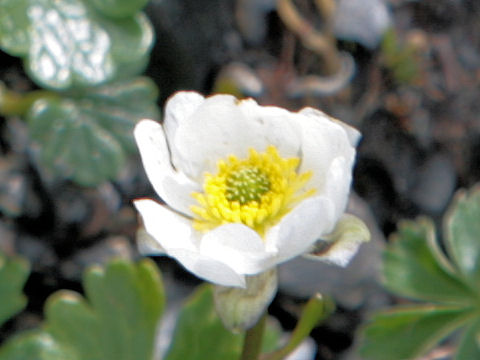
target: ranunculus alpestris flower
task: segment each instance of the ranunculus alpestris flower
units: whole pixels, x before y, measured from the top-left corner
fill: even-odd
[[[262,273],[291,258],[314,251],[316,257],[345,266],[357,250],[358,244],[367,237],[352,238],[352,231],[345,240],[334,231],[337,223],[348,229],[343,217],[350,189],[356,144],[360,136],[358,131],[312,108],[306,108],[296,113],[272,106],[260,106],[252,99],[240,100],[228,95],[217,95],[205,98],[196,92],[178,92],[167,101],[163,125],[150,120],[141,120],[134,131],[147,176],[164,204],[150,199],[135,200],[135,205],[143,218],[145,229],[154,240],[154,245],[143,249],[152,253],[163,253],[176,259],[192,273],[215,284],[242,288],[246,286],[246,277]]]

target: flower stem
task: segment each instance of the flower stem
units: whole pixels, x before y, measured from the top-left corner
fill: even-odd
[[[256,324],[251,328],[247,330],[245,335],[242,352],[240,360],[258,360],[261,350],[262,343],[265,326],[267,315],[265,313]]]
[[[50,98],[58,96],[51,91],[45,90],[36,90],[25,93],[24,94],[10,90],[0,81],[0,115],[9,116],[22,116],[26,114],[34,102],[39,99],[48,97]]]

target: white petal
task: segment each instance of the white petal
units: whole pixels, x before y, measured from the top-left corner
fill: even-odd
[[[166,134],[167,142],[171,142],[175,137],[176,131],[179,125],[184,121],[190,118],[190,117],[205,100],[201,94],[193,91],[179,91],[168,99],[165,105],[163,125]],[[175,165],[178,161],[178,154],[176,154],[175,148],[171,144],[170,147],[172,162]]]
[[[199,241],[198,234],[192,229],[190,221],[156,202],[148,199],[134,201],[134,203],[143,218],[145,229],[160,245],[159,249],[163,249],[164,253],[174,258],[184,266],[188,270],[199,277],[219,285],[245,287],[245,279],[243,275],[237,273],[223,261],[218,261],[200,252],[197,245]]]
[[[330,120],[341,126],[346,132],[351,145],[353,146],[357,146],[359,141],[361,137],[361,133],[353,127],[337,119],[330,116],[319,110],[310,107],[306,107],[298,112],[307,116],[319,118],[317,117],[326,117]]]
[[[323,113],[317,112],[323,115],[313,116],[305,116],[301,124],[303,135],[301,172],[312,171],[313,175],[308,185],[312,186],[318,190],[318,194],[330,198],[335,206],[335,214],[336,220],[341,215],[345,208],[346,203],[351,184],[351,174],[354,162],[355,154],[355,149],[350,143],[350,141],[343,127],[332,121]]]
[[[204,235],[201,241],[200,249],[201,253],[207,255],[212,258],[226,263],[238,273],[251,275],[262,272],[274,265],[275,252],[266,252],[264,242],[257,232],[250,228],[242,224],[234,223],[229,223],[218,227]]]
[[[335,206],[335,219],[339,219],[345,211],[349,197],[349,190],[351,186],[352,175],[350,163],[347,166],[347,160],[343,157],[336,157],[332,162],[325,176],[326,180],[324,185],[323,194],[334,202]]]
[[[196,203],[192,197],[190,193],[201,190],[201,186],[173,168],[170,162],[169,152],[162,126],[157,122],[150,120],[142,120],[136,125],[134,133],[146,173],[152,185],[159,196],[169,205],[173,208],[185,214],[191,215],[190,205]]]
[[[334,206],[330,199],[322,196],[317,196],[306,199],[296,206],[291,212],[284,216],[280,222],[268,230],[265,238],[267,249],[278,249],[278,262],[284,261],[299,255],[307,251],[314,242],[323,235],[330,232],[334,225]]]
[[[239,101],[235,97],[227,95],[215,95],[206,99],[187,120],[181,122],[176,130],[174,139],[168,139],[176,158],[175,165],[192,178],[201,181],[204,172],[216,173],[218,160],[224,159],[229,155],[234,155],[240,158],[248,157],[248,149],[253,148],[259,151],[264,151],[268,145],[278,146],[281,156],[298,156],[300,148],[300,135],[298,126],[292,119],[293,114],[279,108],[258,106],[254,100],[245,100]]]
[[[213,259],[196,251],[191,251],[183,249],[170,249],[168,255],[172,256],[183,265],[186,269],[194,274],[198,277],[208,281],[219,285],[236,287],[240,287],[244,288],[246,286],[245,277],[235,271],[225,263]]]
[[[134,200],[134,204],[141,215],[144,223],[145,229],[160,245],[164,250],[168,253],[171,248],[183,248],[193,250],[197,249],[195,242],[195,235],[191,225],[191,221],[155,201],[147,199]]]

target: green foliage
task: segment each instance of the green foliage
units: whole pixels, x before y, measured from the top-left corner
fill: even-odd
[[[234,360],[238,359],[242,346],[243,338],[243,334],[235,334],[225,329],[220,319],[217,315],[214,307],[212,291],[210,286],[206,285],[197,290],[183,307],[178,319],[171,344],[165,360],[181,360],[185,359],[194,360],[203,360],[208,353],[208,358],[212,360]]]
[[[7,89],[0,82],[0,114],[27,116],[30,122],[31,137],[38,147],[40,161],[49,168],[55,170],[57,176],[71,179],[82,185],[93,186],[115,177],[124,165],[125,155],[133,149],[133,125],[143,117],[156,118],[158,111],[155,103],[158,93],[154,84],[146,79],[135,78],[147,65],[154,38],[151,21],[140,11],[149,0],[0,0],[0,49],[23,59],[27,73],[40,87],[48,89],[23,94],[15,93]]]
[[[418,60],[415,54],[415,49],[411,46],[401,44],[398,40],[394,29],[389,29],[385,34],[382,40],[381,47],[382,59],[385,66],[391,73],[396,81],[401,84],[411,84],[418,78],[419,70]]]
[[[45,308],[46,321],[41,329],[12,338],[0,351],[0,360],[28,359],[51,360],[61,359],[66,360],[152,360],[157,325],[165,304],[165,295],[160,275],[153,262],[147,259],[135,265],[125,261],[118,260],[110,262],[105,269],[93,268],[86,272],[83,281],[87,298],[70,291],[60,291],[52,295],[47,301]]]
[[[29,114],[29,126],[32,139],[39,145],[40,159],[45,166],[55,171],[60,175],[68,177],[83,185],[94,185],[116,176],[124,164],[125,155],[135,149],[132,133],[135,123],[143,117],[154,118],[158,116],[155,104],[156,92],[155,86],[146,78],[137,78],[130,80],[121,81],[83,92],[75,96],[58,98],[41,98],[34,103]]]
[[[213,297],[213,292],[210,285],[203,285],[194,293],[183,307],[178,319],[171,344],[168,352],[164,360],[181,360],[185,359],[194,360],[202,360],[207,357],[211,360],[237,360],[241,353],[244,335],[240,333],[234,333],[226,330],[216,312]],[[262,348],[264,352],[270,351],[276,348],[278,344],[280,335],[279,330],[267,323],[266,329],[263,341]]]
[[[27,299],[22,293],[23,287],[29,274],[29,265],[23,258],[14,258],[8,257],[0,253],[0,326],[7,320],[23,309],[27,303]]]
[[[100,12],[104,15],[110,17],[117,18],[121,18],[130,16],[141,10],[148,2],[148,0],[86,0]]]
[[[40,86],[60,90],[67,89],[76,86],[90,86],[100,84],[112,79],[124,70],[123,66],[143,60],[150,50],[154,39],[152,28],[147,18],[137,11],[145,4],[132,1],[132,6],[122,6],[123,15],[121,19],[105,17],[83,0],[0,0],[0,47],[10,54],[23,57],[26,63],[26,67],[31,76]]]
[[[387,359],[392,360],[413,359],[430,349],[440,341],[457,330],[462,334],[455,359],[459,360],[476,359],[480,358],[480,348],[477,340],[480,335],[480,284],[479,280],[480,232],[479,222],[480,216],[480,187],[477,186],[469,192],[462,191],[458,193],[445,218],[444,225],[446,255],[438,246],[434,227],[428,219],[420,219],[415,222],[405,222],[399,225],[399,229],[385,253],[383,272],[386,287],[396,294],[418,300],[427,301],[431,304],[396,307],[376,314],[364,329],[364,342],[361,351],[364,357],[370,359]]]

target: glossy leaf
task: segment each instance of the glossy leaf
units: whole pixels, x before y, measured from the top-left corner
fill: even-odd
[[[131,70],[143,69],[137,64],[144,64],[153,43],[154,39],[154,33],[150,22],[146,16],[141,12],[136,15],[120,19],[111,19],[103,17],[96,17],[96,22],[107,32],[111,42],[110,52],[116,68],[116,77],[134,76],[138,73]],[[128,69],[127,74],[125,74],[125,69]]]
[[[149,0],[89,0],[90,3],[101,13],[106,16],[117,18],[121,18],[129,16],[134,14],[139,11],[147,4]]]
[[[237,360],[240,354],[243,340],[243,334],[235,334],[225,329],[220,319],[217,315],[214,308],[212,291],[210,286],[206,285],[199,288],[185,305],[182,310],[179,316],[170,348],[167,355],[164,360],[203,360],[208,353],[208,360]]]
[[[0,0],[0,48],[14,56],[22,56],[28,54],[30,43],[30,38],[29,27],[30,23],[28,18],[27,11],[29,0]]]
[[[427,305],[405,308],[398,308],[376,314],[364,330],[365,340],[360,351],[363,358],[377,360],[399,360],[414,359],[428,350],[446,336],[469,320],[474,315],[470,309],[466,309],[454,307],[432,306]]]
[[[32,139],[37,144],[41,162],[46,166],[60,175],[72,179],[82,185],[94,185],[115,177],[123,167],[125,155],[135,149],[133,138],[133,128],[137,121],[144,117],[153,118],[158,116],[155,101],[158,92],[152,82],[144,78],[110,84],[75,97],[55,99],[42,99],[35,102],[29,115],[29,126]]]
[[[76,87],[100,85],[118,76],[125,76],[125,70],[132,76],[137,74],[131,71],[140,71],[152,46],[154,38],[151,24],[144,14],[133,11],[139,4],[133,0],[130,15],[119,19],[103,16],[89,6],[82,0],[0,0],[0,47],[13,55],[25,57],[27,71],[35,82],[44,87],[60,90]]]
[[[110,52],[111,40],[107,32],[93,20],[89,11],[81,0],[65,0],[61,1],[47,0],[31,0],[28,10],[30,21],[30,34],[31,42],[27,64],[30,75],[41,85],[57,89],[66,89],[75,84],[92,85],[104,82],[113,76],[115,69]]]
[[[478,286],[480,282],[480,185],[468,192],[462,191],[457,194],[445,218],[445,226],[446,240],[449,252],[454,260],[456,265],[466,277],[470,279],[472,283]]]
[[[435,233],[432,223],[426,219],[421,219],[416,222],[404,222],[400,224],[398,231],[384,255],[383,273],[385,286],[392,291],[400,295],[417,299],[452,303],[467,304],[476,302],[476,296],[470,288],[457,276],[451,270],[446,260],[442,257],[440,249],[437,249]]]
[[[10,258],[0,253],[0,326],[7,320],[23,309],[27,302],[27,298],[23,295],[22,290],[29,274],[29,264],[24,259],[18,258]]]

